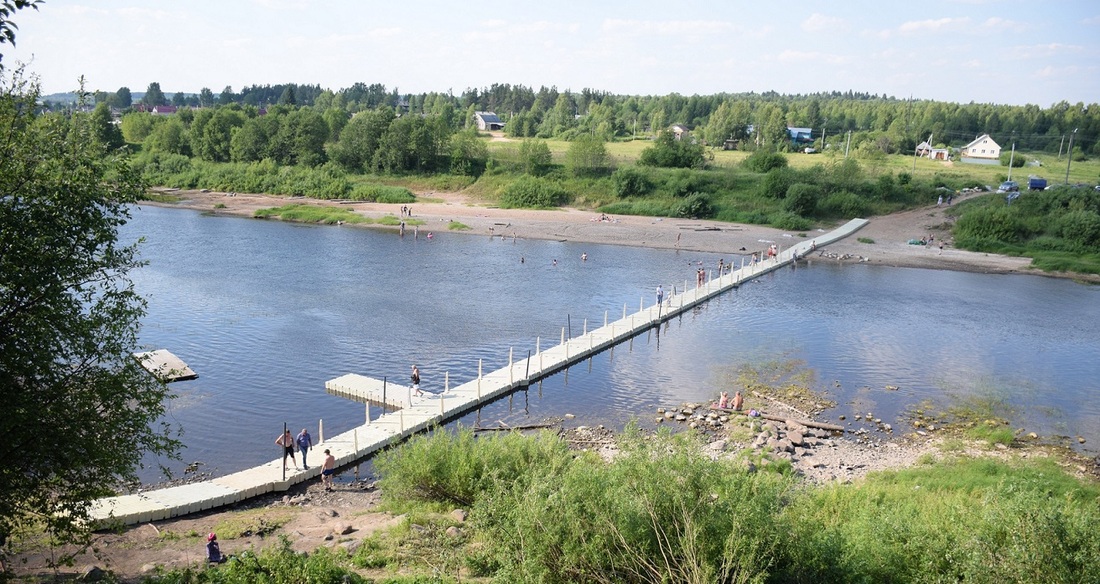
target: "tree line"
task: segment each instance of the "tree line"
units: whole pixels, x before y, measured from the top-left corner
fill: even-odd
[[[960,147],[986,132],[1004,147],[1049,152],[1068,151],[1070,134],[1079,156],[1100,155],[1100,105],[1061,101],[1048,107],[946,102],[906,99],[850,91],[792,95],[764,92],[650,96],[619,95],[585,88],[579,92],[542,86],[537,90],[523,85],[495,84],[483,89],[469,88],[456,96],[452,92],[402,93],[378,83],[360,83],[335,91],[314,85],[250,85],[237,92],[226,86],[219,95],[204,87],[197,95],[177,93],[170,99],[154,81],[139,102],[145,106],[170,105],[209,108],[234,105],[266,108],[277,105],[341,110],[349,114],[389,107],[399,114],[439,114],[443,108],[464,113],[463,125],[469,125],[473,111],[494,111],[505,121],[508,136],[571,140],[580,135],[593,135],[608,141],[655,134],[676,123],[690,128],[697,140],[715,147],[732,140],[745,147],[785,151],[800,147],[790,142],[786,127],[810,128],[816,146],[840,147],[874,148],[886,154],[912,152],[918,143],[931,139],[932,146]],[[112,93],[96,92],[96,101],[123,110],[134,105],[130,88],[123,87]]]

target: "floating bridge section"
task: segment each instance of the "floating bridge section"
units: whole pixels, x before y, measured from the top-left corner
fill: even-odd
[[[566,368],[681,314],[747,281],[786,266],[816,249],[847,237],[868,223],[863,219],[854,219],[835,230],[801,242],[780,252],[775,257],[747,265],[707,281],[698,287],[667,296],[663,303],[646,306],[644,301],[637,312],[628,315],[624,306],[623,317],[573,338],[565,338],[564,329],[560,342],[542,349],[542,339],[536,340],[536,352],[523,360],[510,359],[507,366],[482,374],[480,362],[477,378],[451,387],[448,380],[442,393],[415,397],[411,388],[355,374],[348,374],[325,382],[327,392],[365,403],[367,423],[326,439],[322,428],[312,457],[318,461],[324,449],[329,449],[336,460],[337,468],[348,466],[414,434],[463,415],[498,397]],[[236,503],[262,494],[285,491],[294,485],[319,478],[320,467],[283,472],[280,458],[255,467],[202,482],[102,499],[94,503],[92,517],[101,524],[133,524],[166,519]],[[370,420],[370,404],[397,409]]]

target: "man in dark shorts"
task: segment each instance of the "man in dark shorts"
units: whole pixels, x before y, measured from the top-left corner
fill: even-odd
[[[329,449],[324,449],[325,458],[322,467],[321,478],[325,491],[332,491],[332,479],[334,472],[335,459],[331,454]]]
[[[275,440],[275,443],[283,447],[283,459],[284,471],[287,470],[286,462],[288,455],[294,463],[295,469],[296,471],[298,468],[294,452],[295,446],[294,439],[289,430],[287,430]]]

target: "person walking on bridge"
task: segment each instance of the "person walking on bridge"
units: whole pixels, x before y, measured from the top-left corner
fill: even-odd
[[[312,439],[306,428],[303,428],[296,438],[296,443],[303,459],[302,465],[303,469],[308,470],[309,468],[307,462],[307,453],[313,447]]]
[[[417,397],[423,396],[423,392],[420,388],[420,374],[417,366],[414,364],[412,367],[411,379],[412,387]]]

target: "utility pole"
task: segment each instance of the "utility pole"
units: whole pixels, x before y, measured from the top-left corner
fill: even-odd
[[[846,144],[845,149],[845,160],[846,158],[847,160],[849,151],[851,134],[851,130],[848,131],[848,132]]]
[[[1060,159],[1065,141],[1065,134],[1063,134],[1062,138],[1061,138],[1059,151],[1057,159],[1060,160]]]
[[[1065,184],[1069,185],[1069,177],[1070,169],[1072,158],[1072,147],[1074,138],[1077,131],[1076,127],[1070,136],[1069,146],[1067,152],[1067,168],[1066,173]]]
[[[1013,142],[1010,157],[1010,161],[1008,173],[1008,178],[1007,180],[1011,181],[1012,177],[1012,171],[1014,158],[1015,142]]]

